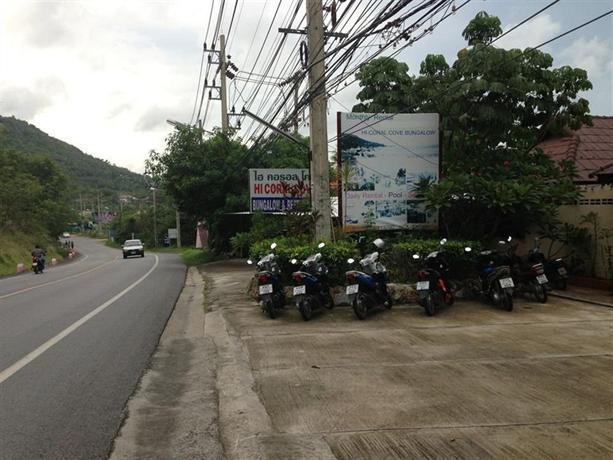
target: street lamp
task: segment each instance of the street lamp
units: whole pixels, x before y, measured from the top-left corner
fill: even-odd
[[[152,190],[153,198],[153,210],[154,216],[153,214],[154,234],[154,247],[158,248],[157,247],[157,227],[156,206],[156,194],[155,196],[156,188],[154,187],[150,187],[151,192]]]

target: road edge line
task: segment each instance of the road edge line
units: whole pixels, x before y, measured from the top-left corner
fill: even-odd
[[[159,258],[155,254],[155,263],[143,276],[120,292],[75,322],[22,358],[4,370],[0,371],[0,384],[2,384],[20,370],[26,366],[80,327],[98,314],[103,311],[138,285],[143,281],[156,269],[159,264]]]

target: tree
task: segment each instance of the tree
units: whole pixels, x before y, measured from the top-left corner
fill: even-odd
[[[565,129],[577,129],[584,123],[590,123],[588,101],[577,95],[592,87],[584,70],[570,67],[553,68],[552,56],[535,49],[500,49],[489,43],[502,32],[499,19],[481,11],[462,32],[470,47],[460,50],[456,61],[450,67],[442,55],[428,55],[421,65],[419,74],[403,85],[411,91],[401,94],[394,89],[395,77],[387,87],[389,106],[381,107],[383,96],[375,94],[377,89],[386,88],[383,82],[373,83],[373,72],[380,66],[375,60],[362,68],[358,75],[363,89],[357,96],[362,102],[353,110],[413,112],[439,112],[443,159],[442,176],[438,184],[422,183],[417,186],[431,208],[439,209],[444,229],[448,236],[485,239],[504,234],[522,235],[530,225],[543,223],[555,216],[559,205],[577,199],[578,193],[572,182],[574,168],[568,163],[556,164],[535,147],[547,136]],[[385,67],[405,69],[385,58]],[[393,102],[402,99],[404,106]]]
[[[72,216],[67,198],[68,187],[66,177],[57,164],[49,158],[34,156],[28,156],[8,150],[0,149],[0,219],[0,230],[16,229],[32,234],[42,232],[50,236],[55,237],[64,230],[66,224]]]
[[[408,66],[389,57],[382,57],[369,62],[356,73],[362,89],[356,97],[363,102],[353,107],[353,112],[363,112],[394,113],[405,112],[412,105],[409,96],[412,85],[412,80],[408,73]]]

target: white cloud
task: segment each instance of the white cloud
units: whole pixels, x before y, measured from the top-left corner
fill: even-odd
[[[574,41],[560,53],[560,58],[555,61],[560,65],[568,65],[585,69],[588,73],[588,78],[598,79],[610,73],[613,66],[613,51],[610,43],[595,37],[588,39],[584,37],[580,37]]]
[[[509,49],[514,48],[524,49],[527,47],[536,46],[544,42],[553,37],[561,31],[562,27],[560,23],[555,20],[548,14],[544,14],[538,16],[510,33],[496,42],[496,46]],[[511,24],[504,29],[503,33],[512,28],[517,24]]]
[[[164,140],[171,128],[164,121],[169,118],[184,122],[191,120],[203,37],[207,26],[212,0],[130,1],[108,0],[41,1],[37,0],[0,0],[0,114],[13,114],[90,153],[120,165],[140,170],[150,149],[164,149]],[[274,0],[244,0],[241,13],[236,15],[228,51],[243,77],[251,70],[260,50],[278,2]],[[401,54],[400,59],[408,62],[412,73],[418,72],[421,60],[429,53],[442,53],[453,63],[457,49],[465,45],[460,32],[476,11],[477,6],[470,11],[470,6],[448,20],[430,38],[422,40]],[[585,49],[579,44],[555,56],[557,66],[565,63],[588,68],[591,77],[598,74],[603,82],[611,75],[610,63],[602,63],[603,39],[585,40]],[[510,47],[533,46],[559,33],[562,29],[559,22],[544,13],[496,43]],[[282,90],[275,85],[262,87],[255,97],[250,96],[255,85],[242,82],[237,84],[242,94],[238,94],[231,85],[229,107],[234,102],[238,111],[249,99],[251,111],[270,120],[271,101],[280,101]],[[288,35],[284,48],[267,73],[286,78],[294,66],[298,66],[298,44],[304,37]],[[255,66],[255,73],[261,73],[281,38],[276,28],[291,16],[290,3],[284,1],[268,39]],[[353,108],[359,87],[354,85],[339,93],[330,103],[329,137],[336,135],[334,112]],[[211,101],[205,128],[209,129],[220,124],[219,101]],[[244,119],[239,136],[247,137],[250,120]],[[295,28],[304,27],[302,8],[293,24]],[[229,22],[233,2],[226,2],[225,28]],[[218,4],[216,0],[212,22],[214,28]]]

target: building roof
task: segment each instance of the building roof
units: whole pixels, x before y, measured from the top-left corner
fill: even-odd
[[[613,117],[592,116],[593,126],[585,125],[568,136],[550,139],[538,145],[546,154],[556,161],[569,160],[574,162],[578,172],[577,182],[586,183],[597,183],[604,176],[610,176],[613,172]]]

